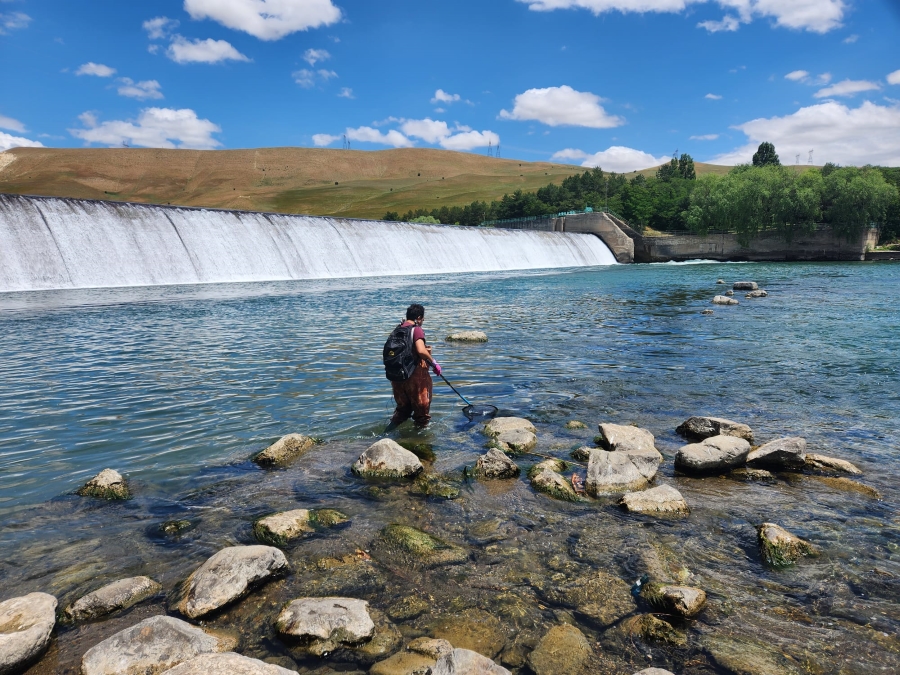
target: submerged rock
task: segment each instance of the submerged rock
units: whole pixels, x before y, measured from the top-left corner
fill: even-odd
[[[789,532],[777,524],[771,523],[763,523],[757,528],[759,542],[763,558],[769,564],[776,567],[788,566],[794,563],[802,557],[814,554],[814,549],[812,545]]]
[[[421,472],[424,468],[417,456],[391,439],[381,439],[366,449],[350,469],[355,475],[368,478],[406,478],[414,476]]]
[[[565,425],[565,429],[575,430],[579,430],[586,429],[587,425],[581,421],[575,420],[569,420]]]
[[[475,468],[475,475],[487,479],[497,479],[514,478],[520,475],[520,467],[508,457],[505,453],[500,450],[492,447],[488,452],[477,460]]]
[[[576,614],[604,629],[635,611],[635,605],[630,590],[630,586],[622,580],[602,570],[595,570],[576,577],[558,581],[544,577],[532,580],[531,584],[538,596],[547,603],[575,610]]]
[[[527,664],[535,675],[581,675],[586,672],[587,666],[592,654],[591,646],[581,631],[573,625],[564,624],[552,627],[542,638],[535,649],[527,656]]]
[[[854,475],[861,475],[862,471],[849,461],[818,454],[809,453],[805,455],[805,460],[806,468],[818,471],[828,472],[843,473]]]
[[[720,635],[706,635],[701,638],[701,644],[717,665],[733,675],[798,675],[800,672],[787,657],[768,643],[761,643],[746,635],[735,637]]]
[[[537,444],[537,438],[535,434],[526,430],[508,430],[502,432],[494,437],[492,441],[498,448],[505,452],[512,454],[517,454],[526,453],[534,449]]]
[[[398,554],[430,567],[462,563],[468,559],[468,552],[462,547],[446,542],[423,531],[412,527],[398,524],[391,524],[382,529],[379,533],[375,543],[377,547],[390,554]]]
[[[371,639],[375,633],[375,624],[369,613],[368,602],[359,599],[335,597],[324,598],[303,598],[292,601],[284,607],[276,621],[275,626],[278,633],[302,641],[306,651],[318,657],[334,651],[343,646],[354,646]]]
[[[805,465],[806,440],[801,437],[786,437],[769,442],[750,452],[747,458],[747,464],[752,467],[765,467],[784,470],[801,470]]]
[[[571,482],[556,472],[565,470],[565,463],[560,460],[546,460],[530,468],[528,473],[532,487],[537,491],[559,500],[568,501],[581,501],[584,499],[575,490]]]
[[[718,305],[738,305],[739,301],[729,297],[721,295],[717,295],[713,297],[712,303]]]
[[[654,582],[650,582],[642,585],[640,589],[640,596],[651,605],[661,611],[671,613],[683,618],[691,618],[697,615],[706,604],[706,593],[701,589],[693,587],[661,584]]]
[[[164,671],[166,675],[296,675],[296,671],[243,656],[233,652],[204,654],[183,662],[171,669]]]
[[[410,488],[411,493],[433,498],[448,499],[455,499],[459,497],[460,491],[458,484],[452,482],[441,476],[435,475],[429,475],[421,474],[414,482]]]
[[[677,647],[683,647],[687,645],[687,640],[685,636],[677,630],[668,622],[658,618],[651,614],[642,614],[636,621],[635,627],[645,641],[662,643]]]
[[[306,453],[316,443],[313,439],[304,435],[295,433],[286,435],[282,437],[274,443],[255,455],[251,460],[259,465],[267,467],[272,466],[284,465],[296,459]]]
[[[451,643],[445,639],[421,637],[414,640],[407,646],[408,650],[431,658],[436,660],[447,654],[449,654],[453,651],[453,647]]]
[[[317,526],[324,527],[331,527],[348,521],[348,517],[339,511],[328,509],[318,510],[297,509],[289,511],[276,513],[256,521],[253,526],[253,531],[258,540],[274,546],[284,546],[301,536],[315,531]]]
[[[229,651],[235,647],[233,642],[207,634],[203,630],[176,618],[165,616],[154,616],[115,634],[88,650],[82,658],[82,675],[117,675],[136,673],[143,675],[155,675],[166,671],[181,663],[203,654]]]
[[[739,282],[734,282],[732,288],[736,291],[742,290],[751,291],[757,290],[758,286],[757,282],[747,281],[737,281]]]
[[[0,602],[0,675],[5,675],[24,672],[27,666],[39,657],[49,644],[56,621],[57,600],[54,596],[44,593],[31,593]]]
[[[514,417],[497,417],[485,423],[484,428],[484,433],[488,436],[493,438],[499,436],[501,433],[511,431],[526,431],[536,435],[536,429],[532,423],[527,419]]]
[[[445,339],[448,341],[475,342],[488,342],[488,337],[484,332],[480,331],[471,330],[469,331],[459,331],[448,335]]]
[[[744,464],[750,450],[750,444],[742,438],[731,436],[720,435],[705,439],[700,443],[686,445],[679,449],[675,458],[675,467],[681,471],[700,473],[733,468]]]
[[[191,521],[187,520],[172,520],[161,523],[158,527],[159,533],[165,536],[175,536],[187,530],[191,529],[192,525]]]
[[[65,609],[64,614],[68,621],[84,621],[97,618],[121,609],[128,608],[160,592],[162,588],[160,584],[145,576],[140,576],[118,580],[84,596]]]
[[[207,560],[185,582],[185,591],[181,600],[175,605],[178,611],[189,618],[196,619],[216,610],[241,597],[249,591],[251,586],[288,570],[289,566],[284,554],[278,549],[270,546],[255,545],[251,546],[233,546],[222,549]]]
[[[498,618],[491,613],[477,608],[471,608],[456,613],[443,615],[434,621],[430,627],[430,634],[436,638],[444,640],[455,647],[471,650],[490,658],[494,658],[501,652],[507,641],[507,634],[505,629]]]
[[[746,294],[745,293],[745,298],[751,299],[758,298],[762,298],[767,297],[768,294],[766,290],[759,289],[761,290],[754,290]]]
[[[755,469],[743,467],[734,469],[730,472],[729,477],[738,480],[749,482],[775,482],[776,476],[767,470],[761,469]]]
[[[91,479],[75,493],[81,496],[86,496],[110,500],[124,500],[130,497],[130,491],[126,481],[121,474],[114,470],[107,468]]]
[[[400,651],[385,659],[374,664],[369,671],[369,675],[424,675],[432,672],[432,667],[436,664],[436,659],[417,653]]]
[[[430,609],[431,605],[427,600],[417,595],[410,595],[390,605],[387,610],[387,615],[391,620],[401,622],[417,618]]]
[[[491,660],[475,652],[466,649],[456,648],[450,653],[440,658],[432,670],[430,675],[511,675],[509,671]]]
[[[813,476],[814,479],[832,488],[859,493],[871,498],[880,500],[882,496],[878,490],[872,487],[845,477]]]
[[[628,492],[642,489],[647,486],[648,482],[646,475],[647,458],[630,453],[620,452],[609,452],[595,448],[590,455],[585,484],[585,489],[588,494],[595,497],[604,495]]]
[[[653,514],[668,514],[685,515],[689,514],[690,510],[681,493],[670,485],[661,485],[644,491],[627,493],[621,498],[619,503],[630,512]]]
[[[703,315],[712,315],[714,314],[714,310],[710,309],[705,309],[701,311],[702,316]]]
[[[571,451],[570,455],[574,460],[583,462],[589,460],[591,451],[596,450],[596,448],[589,446],[581,446]]]
[[[723,418],[694,416],[686,420],[675,429],[677,433],[688,438],[700,440],[719,435],[732,436],[745,439],[751,444],[753,440],[752,430],[748,425]]]

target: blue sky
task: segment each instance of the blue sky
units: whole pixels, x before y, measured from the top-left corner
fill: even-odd
[[[287,146],[342,147],[345,135],[353,148],[436,147],[487,154],[499,144],[501,156],[531,161],[552,160],[625,171],[658,164],[677,150],[702,161],[731,164],[748,161],[761,140],[774,142],[783,162],[822,163],[900,165],[900,2],[893,0],[455,0],[451,2],[392,0],[156,0],[147,3],[107,0],[0,0],[0,57],[3,67],[0,107],[0,149],[32,144],[60,147],[142,146],[217,149]]]

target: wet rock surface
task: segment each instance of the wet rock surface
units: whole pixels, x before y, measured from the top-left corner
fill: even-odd
[[[719,305],[738,305],[739,301],[725,295],[715,295],[712,301],[712,304]]]
[[[870,486],[845,477],[825,476],[812,476],[811,478],[816,481],[834,489],[861,494],[872,499],[880,500],[882,496],[878,490]]]
[[[572,577],[565,576],[561,579],[542,579],[532,580],[532,586],[539,597],[547,603],[571,609],[597,627],[605,628],[634,612],[636,608],[630,590],[630,586],[621,579],[601,570],[595,570]]]
[[[284,546],[302,536],[316,531],[318,527],[332,527],[347,522],[348,517],[339,511],[328,509],[318,510],[297,509],[289,511],[276,513],[256,521],[253,526],[254,534],[258,540],[264,543],[276,546]]]
[[[44,593],[32,593],[0,602],[0,675],[4,675],[23,672],[26,666],[38,658],[50,643],[51,635],[56,623],[57,600],[54,596]]]
[[[570,420],[564,425],[566,429],[573,430],[580,430],[587,429],[587,425],[585,423],[578,420]]]
[[[500,653],[507,641],[508,637],[499,619],[492,613],[476,608],[471,608],[460,612],[444,615],[435,620],[430,626],[430,633],[434,638],[442,640],[453,646],[473,651],[493,659]]]
[[[255,455],[252,459],[256,464],[266,467],[282,466],[288,464],[301,456],[314,446],[315,441],[311,438],[301,434],[294,433],[283,436],[274,443]]]
[[[416,528],[398,524],[390,524],[380,531],[373,545],[374,551],[388,559],[409,564],[420,564],[430,567],[462,563],[468,559],[468,551],[460,546],[452,544]]]
[[[608,423],[600,423],[599,428],[600,434],[598,438],[599,443],[602,448],[609,451],[656,451],[654,435],[649,431],[632,425],[623,425]]]
[[[525,431],[536,435],[536,429],[532,423],[527,419],[514,417],[497,417],[484,424],[484,433],[488,436],[493,438],[499,436],[502,432],[521,431]]]
[[[760,298],[764,298],[768,296],[767,290],[758,289],[760,290],[754,290],[744,295],[744,297],[750,299]]]
[[[192,658],[164,672],[168,675],[295,675],[296,671],[237,654],[233,652],[206,654]]]
[[[424,468],[417,456],[391,439],[382,439],[373,444],[363,452],[351,468],[352,472],[357,476],[369,478],[385,478],[398,479],[411,477],[420,473]]]
[[[641,586],[640,593],[641,598],[657,609],[684,618],[691,618],[695,616],[702,610],[706,603],[706,593],[702,589],[686,586],[672,585],[649,582]]]
[[[635,459],[632,454],[623,452],[611,452],[595,449],[590,454],[585,485],[586,492],[592,496],[598,496],[628,492],[642,489],[648,485],[647,478],[642,470],[645,466],[644,458]]]
[[[162,588],[160,584],[145,576],[141,576],[118,580],[84,596],[65,609],[64,615],[67,620],[74,622],[90,620],[109,614],[117,610],[128,608],[160,592]]]
[[[488,337],[484,332],[480,331],[471,330],[469,331],[458,331],[450,334],[445,338],[447,341],[470,342],[480,343],[488,341]]]
[[[802,557],[814,554],[814,547],[807,542],[797,537],[779,525],[772,523],[763,523],[757,529],[759,542],[763,558],[769,564],[776,567],[790,566]]]
[[[744,464],[750,451],[750,445],[746,440],[734,436],[720,435],[704,439],[702,442],[686,445],[679,449],[675,458],[675,467],[682,471],[692,473],[705,473],[733,468]]]
[[[751,281],[739,281],[733,283],[732,289],[736,291],[754,291],[758,289],[758,283]]]
[[[504,452],[512,454],[519,454],[526,453],[534,449],[537,444],[537,438],[535,434],[524,429],[503,431],[494,437],[492,441],[496,446]]]
[[[527,657],[527,663],[530,669],[537,675],[580,675],[586,671],[592,652],[589,642],[582,632],[575,626],[564,624],[552,628],[546,633],[537,646]]]
[[[757,482],[768,483],[773,482],[777,479],[770,471],[763,469],[756,469],[741,467],[731,471],[729,477],[733,479],[748,482]]]
[[[631,512],[650,514],[664,514],[685,515],[689,514],[690,510],[681,493],[676,489],[668,485],[661,485],[644,491],[628,493],[621,498],[620,503],[625,509]]]
[[[676,432],[687,438],[700,440],[719,435],[732,436],[745,439],[752,444],[753,438],[752,430],[748,425],[723,418],[713,417],[693,416],[686,420],[676,428]]]
[[[93,497],[101,499],[114,500],[123,500],[128,499],[131,495],[127,482],[120,473],[112,469],[106,468],[90,480],[75,493],[80,496]]]
[[[190,576],[185,583],[185,591],[177,606],[178,611],[189,618],[195,619],[215,611],[241,597],[250,590],[252,586],[288,570],[288,561],[279,549],[268,546],[256,545],[254,546],[234,546],[223,549],[211,557]]]
[[[546,460],[534,466],[528,472],[531,486],[537,491],[546,494],[552,498],[567,501],[579,501],[584,500],[575,490],[571,482],[557,472],[564,470],[564,463],[558,460]]]
[[[82,660],[82,675],[120,675],[124,673],[139,673],[143,675],[155,675],[202,654],[230,651],[235,643],[208,634],[199,628],[173,617],[154,616],[116,634],[94,646],[85,653]]]
[[[408,650],[428,657],[436,660],[453,651],[453,646],[448,640],[437,638],[432,638],[423,637],[413,640],[407,647]]]
[[[440,658],[432,670],[432,675],[511,675],[509,671],[491,660],[475,652],[457,647],[450,653]]]
[[[372,639],[375,633],[375,624],[370,615],[367,602],[359,599],[336,597],[303,598],[292,601],[283,609],[276,621],[276,629],[280,634],[300,641],[309,653],[319,656],[333,652],[342,646],[354,646]]]
[[[635,632],[639,633],[643,639],[652,643],[664,644],[676,647],[682,647],[686,646],[687,642],[686,636],[674,628],[670,623],[651,614],[644,614],[637,617],[635,624]]]
[[[436,659],[417,653],[400,651],[382,661],[376,662],[369,671],[369,675],[424,675],[431,672],[432,667],[436,664]]]
[[[712,635],[703,637],[702,645],[718,666],[733,675],[798,675],[801,671],[782,653],[768,644],[761,643],[748,636],[735,637]]]
[[[652,667],[654,668],[648,668],[634,673],[634,675],[674,675],[671,671],[659,668]]]
[[[849,461],[813,453],[809,453],[805,455],[805,464],[806,468],[816,471],[836,473],[844,473],[852,475],[861,475],[862,471]]]
[[[497,479],[514,478],[520,475],[520,467],[508,457],[505,453],[500,450],[495,448],[490,448],[486,454],[481,456],[476,462],[475,471],[476,476],[488,479]]]
[[[749,453],[747,459],[748,466],[756,468],[769,468],[783,470],[799,470],[805,466],[806,440],[801,437],[787,437],[768,442]]]

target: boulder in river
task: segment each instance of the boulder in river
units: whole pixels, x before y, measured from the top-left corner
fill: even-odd
[[[571,420],[565,423],[565,428],[571,430],[579,430],[586,429],[587,425],[581,421],[575,420]]]
[[[82,658],[82,675],[121,675],[127,673],[139,673],[143,675],[155,675],[202,654],[231,651],[235,646],[235,642],[208,634],[199,628],[173,617],[163,616],[153,616],[117,633],[89,649]]]
[[[44,593],[31,593],[0,602],[0,675],[8,675],[24,672],[27,666],[39,657],[49,644],[56,621],[57,600],[54,596]]]
[[[731,297],[734,295],[734,291],[733,290],[729,290],[725,292],[725,294],[726,296]]]
[[[471,330],[467,331],[459,331],[449,334],[445,339],[448,341],[469,342],[482,343],[488,341],[488,336],[482,331]]]
[[[718,435],[733,436],[745,439],[749,442],[753,442],[752,430],[748,425],[723,418],[714,417],[692,416],[686,420],[675,429],[677,433],[691,439],[703,439]]]
[[[652,606],[658,610],[676,615],[682,618],[691,618],[695,616],[702,610],[706,603],[706,594],[702,589],[686,586],[671,585],[649,582],[642,585],[640,589],[640,596]]]
[[[592,654],[592,650],[590,644],[584,635],[577,627],[567,624],[553,626],[541,639],[537,646],[527,657],[527,663],[532,672],[536,675],[581,675],[589,670],[587,666]]]
[[[481,654],[466,649],[456,648],[451,653],[441,657],[431,671],[431,675],[511,675],[509,671]]]
[[[760,290],[754,290],[744,295],[744,297],[749,299],[762,298],[769,296],[766,290],[758,289]]]
[[[710,309],[705,309],[701,311],[702,316],[703,315],[712,315],[714,314],[714,310]]]
[[[432,667],[436,664],[436,659],[417,653],[408,651],[400,651],[385,659],[374,664],[368,671],[368,675],[424,675],[432,672]]]
[[[685,647],[687,643],[685,635],[678,631],[668,622],[658,618],[652,614],[645,614],[638,616],[634,623],[634,628],[645,641],[666,644],[676,647]]]
[[[559,500],[568,501],[581,501],[584,499],[575,490],[571,482],[557,472],[564,470],[566,465],[560,460],[549,459],[541,462],[530,469],[528,474],[532,487],[537,491]]]
[[[497,479],[514,478],[520,475],[520,467],[508,457],[505,453],[500,450],[495,448],[490,448],[486,454],[478,458],[475,468],[475,475],[479,477],[490,479]]]
[[[729,474],[729,478],[746,482],[761,482],[768,483],[773,482],[777,479],[770,471],[763,469],[756,469],[744,467],[740,467],[732,470]]]
[[[806,440],[801,437],[787,437],[771,441],[750,452],[747,458],[747,464],[752,467],[770,468],[789,471],[802,469],[805,465]]]
[[[669,485],[661,485],[647,490],[627,493],[621,498],[619,503],[630,512],[634,512],[654,515],[663,514],[688,515],[690,510],[680,491]]]
[[[409,651],[429,657],[436,660],[453,651],[453,647],[451,643],[445,639],[435,638],[421,637],[413,640],[407,647]]]
[[[812,476],[811,478],[832,488],[847,491],[856,492],[870,498],[879,500],[883,497],[878,490],[872,487],[851,479],[845,477],[823,476]]]
[[[497,417],[485,423],[484,428],[484,433],[488,436],[493,438],[499,436],[501,433],[509,431],[526,431],[536,435],[536,429],[532,423],[527,419],[514,417]]]
[[[284,465],[296,459],[306,453],[315,443],[314,439],[301,434],[294,433],[283,436],[274,443],[255,455],[251,460],[259,465],[267,467]]]
[[[76,493],[80,496],[86,496],[110,500],[124,500],[130,498],[130,491],[127,482],[120,473],[112,469],[106,468],[82,486]]]
[[[237,654],[233,652],[204,654],[185,661],[171,669],[164,671],[166,675],[296,675],[296,671]]]
[[[368,602],[359,599],[336,597],[304,598],[294,600],[286,605],[277,618],[275,625],[279,634],[301,641],[311,643],[309,652],[320,656],[347,645],[355,645],[371,639],[375,633],[375,624],[369,613]]]
[[[725,280],[721,279],[717,279],[716,284],[726,284]]]
[[[347,522],[348,518],[344,513],[331,509],[314,510],[302,509],[296,509],[289,511],[276,513],[258,520],[253,524],[253,531],[258,540],[267,544],[278,546],[284,546],[301,536],[315,531],[317,527],[329,527]]]
[[[252,546],[235,546],[224,548],[212,556],[187,579],[183,596],[177,604],[178,611],[189,618],[196,619],[216,610],[245,595],[252,586],[289,570],[288,562],[283,552],[271,546],[254,545]]]
[[[748,291],[753,291],[758,289],[758,285],[757,282],[749,281],[739,281],[733,283],[733,290],[737,291],[741,290]]]
[[[560,580],[543,577],[532,579],[531,584],[537,594],[544,602],[574,610],[576,615],[601,628],[607,628],[633,612],[635,608],[629,585],[621,579],[601,570],[594,570],[577,576]]]
[[[116,581],[105,586],[84,596],[65,609],[64,615],[67,620],[74,622],[91,620],[108,614],[118,610],[130,607],[160,592],[162,588],[160,584],[145,576],[139,576]]]
[[[350,469],[355,475],[368,478],[391,478],[395,479],[412,477],[423,471],[423,466],[417,456],[394,441],[386,438],[378,441],[365,450]]]
[[[586,492],[595,497],[604,495],[628,492],[643,489],[648,483],[644,468],[644,458],[623,452],[611,452],[595,449],[590,454],[585,485]]]
[[[781,567],[793,564],[801,557],[814,554],[814,549],[811,544],[797,537],[780,526],[773,523],[763,523],[757,528],[759,542],[763,558],[769,564],[776,567]]]
[[[722,295],[715,295],[712,301],[712,304],[719,305],[726,305],[724,306],[733,305],[738,305],[739,301],[729,297]]]
[[[474,651],[492,659],[501,653],[508,640],[507,629],[493,613],[474,607],[441,615],[429,624],[429,634],[436,638],[445,640],[453,646]]]
[[[468,552],[463,548],[440,539],[414,527],[397,524],[390,524],[381,530],[376,538],[375,547],[396,562],[398,556],[431,567],[465,562],[468,558]]]
[[[692,473],[700,473],[730,469],[744,464],[750,451],[750,444],[742,438],[720,435],[704,439],[702,442],[685,445],[678,450],[675,459],[675,467],[682,471]]]
[[[656,449],[654,436],[650,431],[635,426],[604,423],[599,425],[600,434],[597,438],[598,443],[607,450],[629,454],[632,462],[647,480],[652,480],[663,460],[661,453]]]
[[[494,437],[491,443],[503,451],[510,454],[519,454],[526,453],[534,449],[537,444],[537,438],[535,434],[524,429],[522,430],[510,430],[504,431]]]
[[[849,461],[818,454],[809,453],[805,455],[805,464],[808,469],[825,472],[840,473],[845,473],[853,475],[861,475],[862,471]]]

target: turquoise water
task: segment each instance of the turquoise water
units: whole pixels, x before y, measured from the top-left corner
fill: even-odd
[[[315,540],[297,559],[366,546],[382,523],[403,519],[472,546],[477,566],[487,519],[509,535],[491,540],[520,552],[496,565],[509,575],[543,566],[560,553],[574,564],[608,569],[628,580],[643,570],[630,552],[651,547],[679,559],[710,594],[710,610],[688,631],[690,650],[669,652],[595,633],[619,664],[676,664],[679,672],[725,672],[725,656],[707,640],[751,635],[761,644],[776,644],[800,672],[894,673],[900,647],[900,518],[896,482],[900,411],[898,372],[900,265],[832,262],[827,264],[704,264],[621,266],[552,272],[0,294],[0,546],[0,598],[27,588],[74,599],[99,579],[146,572],[172,587],[220,545],[252,542],[248,522],[264,513],[303,504],[329,504],[352,514],[353,526],[338,537]],[[563,505],[534,494],[524,478],[503,491],[475,483],[455,502],[437,503],[405,494],[373,495],[346,471],[353,459],[382,431],[393,407],[378,355],[386,335],[412,300],[426,305],[425,331],[447,376],[468,398],[536,421],[541,451],[566,457],[570,448],[591,441],[599,422],[633,423],[652,430],[666,459],[660,479],[678,487],[694,509],[690,518],[676,523],[637,519],[621,514],[613,504]],[[771,485],[675,476],[671,460],[682,442],[673,429],[688,416],[708,414],[737,420],[753,426],[758,443],[789,435],[806,436],[810,451],[851,460],[864,471],[861,481],[882,493],[879,500],[808,477],[783,477]],[[483,438],[460,412],[461,403],[446,386],[436,382],[432,426],[424,433],[403,426],[393,437],[424,447],[434,472],[457,472],[483,452]],[[822,554],[787,573],[766,570],[756,553],[752,525],[772,519],[819,546]],[[324,439],[310,461],[283,472],[261,472],[246,460],[250,455],[290,431]],[[126,504],[98,504],[67,495],[107,465],[129,476],[137,497]],[[705,316],[719,279],[757,281],[770,297],[719,308]],[[168,517],[192,518],[197,528],[176,546],[158,543],[148,532]],[[445,343],[443,337],[457,329],[483,329],[491,340],[482,346]],[[403,592],[405,580],[392,577],[385,589],[360,592],[378,606]],[[55,660],[69,664],[85,637],[63,634]],[[529,628],[560,620],[531,609]],[[271,656],[271,640],[248,646],[248,653]],[[488,607],[493,600],[483,591],[471,591],[470,603]],[[584,433],[563,429],[574,418],[590,425]],[[518,619],[507,619],[510,632],[525,630]]]

